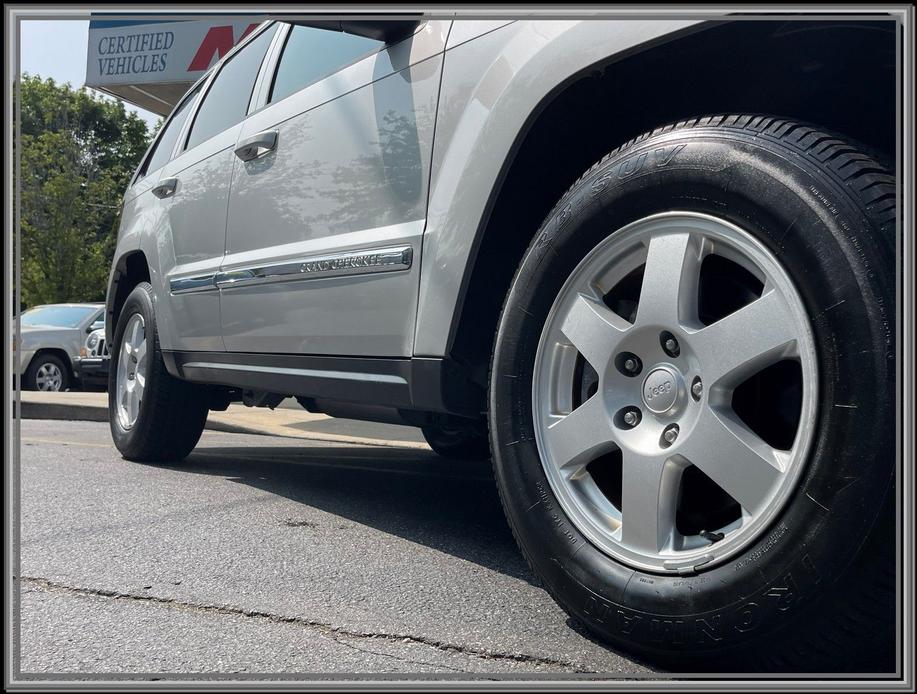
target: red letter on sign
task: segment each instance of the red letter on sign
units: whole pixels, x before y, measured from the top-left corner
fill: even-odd
[[[235,44],[233,36],[232,26],[217,26],[209,29],[193,59],[187,69],[190,72],[207,70],[215,55],[220,58],[226,55]],[[259,25],[254,22],[245,29],[239,39],[239,42]]]

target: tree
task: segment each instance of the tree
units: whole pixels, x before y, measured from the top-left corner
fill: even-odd
[[[127,112],[121,102],[98,97],[86,91],[35,76],[23,75],[20,86],[20,144],[21,300],[25,306],[56,302],[103,300],[119,222],[121,197],[149,142],[150,134],[144,121],[135,114]]]

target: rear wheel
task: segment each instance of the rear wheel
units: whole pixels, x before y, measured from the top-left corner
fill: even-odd
[[[893,669],[894,586],[888,494],[894,462],[894,263],[894,179],[852,145],[809,127],[765,117],[733,116],[684,123],[647,134],[603,159],[572,188],[549,216],[523,260],[503,308],[492,367],[489,410],[497,481],[510,523],[533,568],[566,611],[609,642],[680,668],[783,670]],[[861,634],[872,633],[881,649],[865,654]]]
[[[179,461],[187,456],[200,438],[209,411],[204,387],[172,377],[166,369],[159,345],[150,284],[144,282],[139,284],[127,298],[115,329],[109,374],[109,415],[111,432],[116,446],[126,459],[140,461]]]

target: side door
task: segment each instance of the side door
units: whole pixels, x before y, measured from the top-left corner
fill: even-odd
[[[220,296],[214,281],[224,255],[227,205],[232,172],[236,161],[233,151],[243,120],[248,112],[256,79],[277,27],[266,25],[255,31],[252,39],[242,44],[226,58],[200,87],[202,92],[181,133],[176,156],[165,166],[153,191],[161,197],[166,212],[161,217],[162,229],[157,231],[159,264],[163,274],[169,307],[160,313],[169,326],[162,332],[172,336],[167,349],[185,351],[223,351],[220,320]]]
[[[419,278],[420,245],[424,226],[439,82],[450,21],[431,21],[421,24],[412,36],[389,45],[373,39],[298,25],[283,24],[259,84],[256,107],[239,132],[239,155],[230,192],[225,256],[219,277],[223,338],[228,352],[405,357],[411,355]]]

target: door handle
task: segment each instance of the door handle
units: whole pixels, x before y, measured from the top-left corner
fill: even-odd
[[[178,182],[177,178],[172,177],[161,180],[158,185],[152,188],[152,193],[157,197],[161,199],[167,198],[172,196],[175,194]]]
[[[255,134],[241,141],[234,151],[237,157],[243,161],[250,161],[262,156],[275,149],[277,144],[278,131],[272,130]]]

